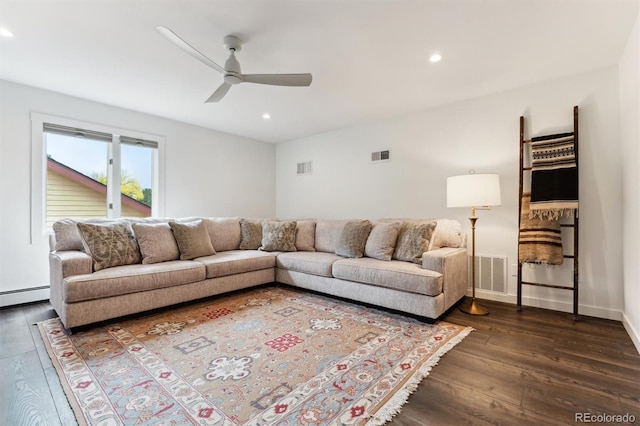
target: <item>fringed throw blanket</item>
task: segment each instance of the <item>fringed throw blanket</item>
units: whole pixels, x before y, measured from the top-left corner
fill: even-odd
[[[563,133],[532,138],[532,167],[531,190],[531,216],[543,219],[556,219],[563,216],[572,217],[574,212],[578,207],[578,179],[575,152],[575,142],[573,133]]]
[[[563,254],[561,234],[561,228],[558,219],[549,220],[530,217],[530,193],[523,193],[519,237],[519,262],[542,263],[553,265],[561,265],[563,262]]]

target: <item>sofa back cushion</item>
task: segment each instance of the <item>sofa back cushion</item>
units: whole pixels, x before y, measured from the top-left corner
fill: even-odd
[[[141,257],[138,245],[134,236],[130,223],[126,221],[118,221],[107,223],[78,223],[77,226],[81,235],[84,248],[84,251],[92,257],[94,270],[97,271],[111,267],[139,263],[141,262]]]
[[[315,247],[316,251],[335,253],[339,238],[346,224],[350,220],[319,220],[316,222],[315,237]]]
[[[236,217],[217,217],[213,218],[207,218],[203,219],[205,224],[215,251],[226,251],[239,249],[241,238],[240,218]]]

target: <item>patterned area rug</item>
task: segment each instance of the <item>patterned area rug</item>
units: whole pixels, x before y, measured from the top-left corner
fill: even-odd
[[[57,318],[39,323],[41,334],[79,423],[96,425],[137,424],[172,425],[279,425],[382,424],[391,419],[439,359],[466,336],[472,329],[443,322],[432,325],[401,316],[329,298],[276,287],[267,287],[220,297],[69,335]]]

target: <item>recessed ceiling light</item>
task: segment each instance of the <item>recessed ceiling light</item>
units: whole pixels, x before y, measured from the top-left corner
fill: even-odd
[[[14,36],[13,31],[12,33],[9,29],[2,27],[0,27],[0,36],[8,38],[13,38]]]
[[[429,57],[429,61],[432,63],[434,63],[439,62],[442,58],[441,54],[435,53]]]
[[[263,119],[266,120],[270,119],[271,117],[269,113],[264,113],[262,116]]]

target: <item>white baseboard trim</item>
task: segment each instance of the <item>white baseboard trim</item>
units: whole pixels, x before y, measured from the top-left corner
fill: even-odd
[[[634,344],[639,354],[640,352],[640,335],[639,331],[635,329],[625,314],[623,312],[622,317],[622,323]]]
[[[49,300],[50,294],[49,286],[44,286],[31,289],[4,292],[0,293],[0,307],[15,305],[39,301],[45,300]]]
[[[523,297],[522,300],[523,307],[528,306],[570,313],[574,312],[572,303],[537,298]],[[586,305],[579,305],[578,311],[579,315],[591,316],[611,320],[622,321],[623,317],[622,312],[618,310]],[[484,299],[514,304],[514,306],[517,302],[517,296],[509,294],[499,293],[483,290],[476,289],[476,297]],[[471,296],[471,289],[468,289],[467,295]]]

